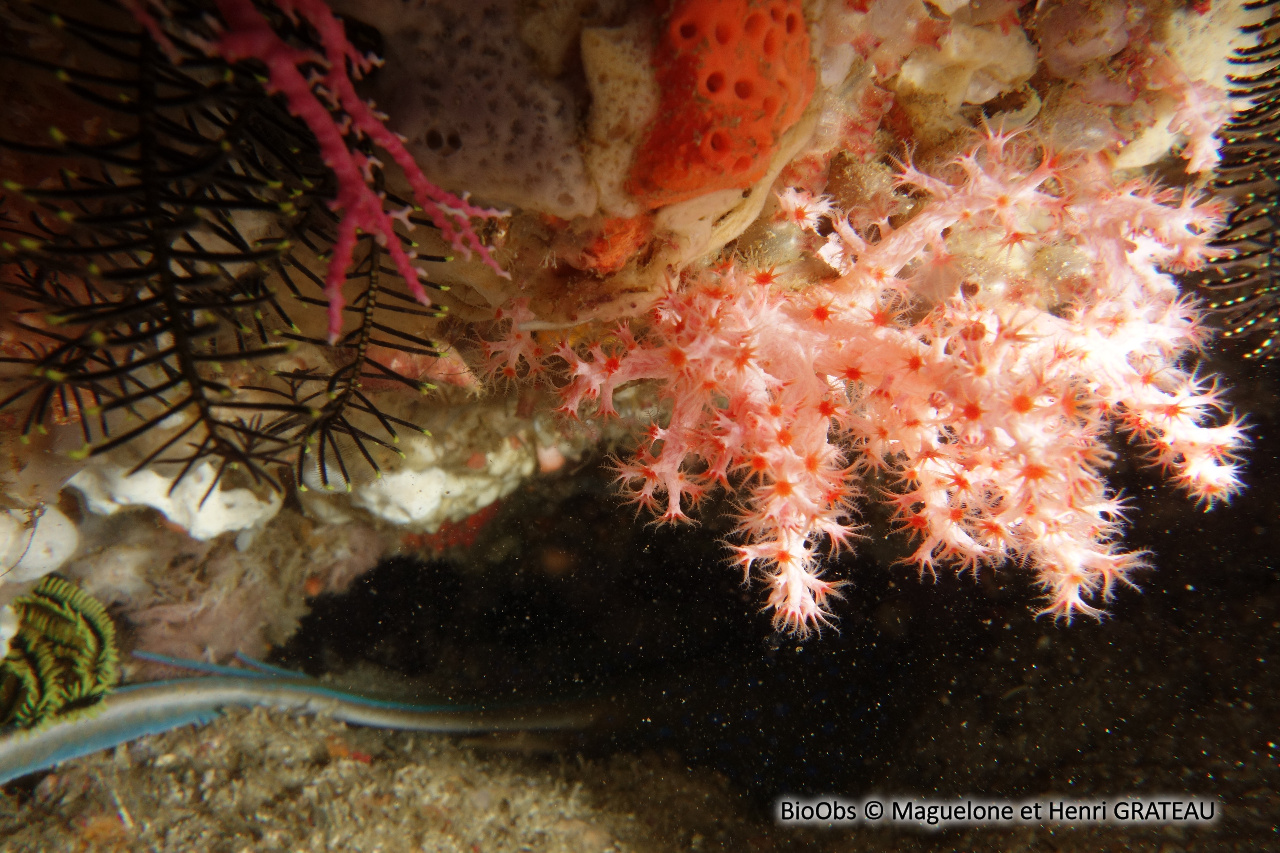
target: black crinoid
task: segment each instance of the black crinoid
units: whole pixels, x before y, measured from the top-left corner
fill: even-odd
[[[1223,155],[1214,184],[1215,190],[1235,203],[1216,245],[1226,253],[1201,280],[1211,308],[1221,317],[1224,337],[1244,339],[1246,359],[1271,359],[1280,355],[1280,156],[1280,0],[1255,0],[1244,7],[1263,15],[1264,19],[1243,29],[1246,33],[1257,34],[1257,45],[1239,51],[1230,61],[1241,67],[1242,73],[1230,78],[1234,96],[1250,100],[1250,107],[1236,114],[1220,133]]]
[[[121,6],[107,1],[48,4],[0,1],[0,178],[0,303],[6,323],[0,343],[0,416],[25,439],[53,429],[80,431],[85,456],[133,443],[137,468],[164,465],[178,479],[209,461],[217,482],[227,473],[280,489],[282,466],[292,468],[299,483],[350,486],[359,459],[376,471],[401,427],[417,428],[381,410],[370,388],[402,386],[425,392],[426,365],[439,351],[423,335],[437,313],[415,302],[373,238],[363,237],[348,275],[346,321],[335,345],[328,344],[322,277],[338,219],[327,204],[336,189],[309,130],[264,90],[261,67],[212,58],[192,43],[210,31],[211,6],[192,0],[166,2],[172,32],[195,35],[162,50]],[[304,45],[316,34],[262,5],[283,37]],[[444,260],[419,254],[420,263]]]

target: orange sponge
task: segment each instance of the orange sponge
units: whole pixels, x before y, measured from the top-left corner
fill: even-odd
[[[763,175],[782,133],[799,118],[813,94],[815,83],[808,32],[800,0],[669,0],[653,60],[661,93],[660,109],[633,161],[625,189],[650,208],[685,200],[713,190],[747,187]]]

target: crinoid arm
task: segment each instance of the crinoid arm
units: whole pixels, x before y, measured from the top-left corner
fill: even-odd
[[[382,411],[364,384],[372,380],[430,391],[423,377],[440,348],[422,334],[437,314],[409,291],[431,285],[426,265],[444,256],[416,253],[417,276],[410,289],[390,255],[412,251],[409,230],[435,227],[428,217],[398,219],[395,244],[357,236],[346,272],[339,333],[332,336],[323,266],[341,235],[341,217],[330,207],[339,190],[309,127],[264,87],[264,70],[252,61],[230,62],[208,52],[214,32],[207,3],[170,2],[162,31],[152,32],[117,3],[92,4],[5,4],[14,25],[0,40],[0,63],[7,78],[23,81],[15,111],[20,118],[0,131],[4,167],[0,225],[0,295],[7,321],[0,347],[0,410],[13,417],[24,442],[77,430],[80,457],[96,456],[129,444],[134,470],[166,465],[176,482],[199,465],[215,465],[214,488],[227,472],[279,491],[281,470],[312,471],[319,486],[352,482],[352,464],[379,467],[378,457],[394,452],[396,429],[413,425]],[[267,11],[281,38],[313,50],[316,34],[275,10]],[[351,130],[346,141],[355,151],[369,144]],[[379,193],[382,175],[370,166]]]
[[[1214,183],[1215,190],[1236,203],[1215,243],[1220,255],[1198,282],[1211,308],[1220,316],[1224,337],[1243,341],[1245,358],[1268,360],[1280,356],[1280,184],[1277,173],[1280,144],[1280,1],[1262,0],[1245,5],[1267,17],[1244,30],[1258,35],[1256,45],[1237,51],[1231,62],[1240,70],[1229,78],[1235,96],[1248,102],[1246,109],[1236,113],[1220,132],[1222,156]]]

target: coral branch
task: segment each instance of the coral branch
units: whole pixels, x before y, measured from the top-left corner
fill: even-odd
[[[414,252],[406,250],[394,230],[394,221],[408,211],[388,211],[386,199],[369,184],[373,168],[381,163],[354,149],[349,137],[367,139],[391,156],[407,177],[416,202],[450,245],[470,258],[473,252],[502,276],[507,277],[471,225],[470,219],[503,216],[501,211],[482,208],[435,186],[426,178],[397,135],[384,125],[383,117],[357,95],[351,74],[358,78],[375,66],[376,57],[361,55],[346,38],[344,26],[322,0],[278,0],[277,7],[296,22],[303,21],[316,32],[323,52],[291,46],[279,35],[251,0],[217,0],[216,5],[225,27],[215,40],[204,43],[207,51],[230,62],[259,61],[267,67],[267,90],[284,98],[291,113],[304,122],[316,138],[321,157],[336,177],[337,191],[331,206],[341,215],[325,279],[329,310],[329,338],[332,343],[340,336],[345,298],[342,291],[360,230],[373,234],[386,249],[413,296],[425,306],[431,302],[413,262]],[[126,7],[163,47],[169,43],[159,23],[141,3],[134,0]]]
[[[347,65],[358,75],[368,72],[374,59],[360,55],[348,41],[342,24],[321,0],[279,0],[278,7],[293,18],[301,18],[316,30],[325,51],[323,56],[287,45],[250,0],[218,0],[217,6],[228,28],[214,44],[214,52],[232,62],[255,58],[267,65],[269,90],[283,95],[292,114],[304,121],[315,136],[325,163],[336,175],[338,190],[333,205],[341,217],[326,276],[326,293],[329,300],[329,336],[332,343],[340,335],[344,302],[342,287],[360,229],[371,232],[385,245],[397,270],[415,298],[424,304],[431,304],[410,256],[394,233],[392,214],[386,208],[385,200],[368,185],[369,170],[377,162],[352,149],[345,138],[348,131],[367,138],[392,156],[409,180],[416,201],[453,247],[469,256],[473,251],[501,275],[506,275],[469,224],[470,217],[498,217],[501,212],[480,208],[429,183],[400,140],[356,93]],[[317,63],[324,73],[306,79],[300,69]],[[334,119],[334,111],[345,113],[350,125],[342,128]],[[321,101],[320,92],[330,104]]]

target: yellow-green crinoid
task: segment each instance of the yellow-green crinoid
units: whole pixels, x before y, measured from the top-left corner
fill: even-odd
[[[117,684],[119,673],[114,627],[102,604],[67,579],[52,575],[44,577],[31,593],[15,599],[11,605],[19,617],[19,627],[0,666],[0,725],[35,726],[54,716],[94,704]]]

